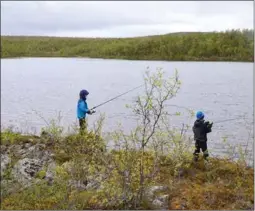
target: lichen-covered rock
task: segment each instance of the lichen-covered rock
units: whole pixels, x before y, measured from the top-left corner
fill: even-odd
[[[168,190],[168,187],[166,186],[151,186],[153,187],[149,187],[146,191],[145,194],[150,201],[152,201],[154,197],[154,195],[156,192],[160,192]]]
[[[22,146],[26,149],[32,146],[32,143],[26,143]]]
[[[69,180],[69,184],[71,187],[76,189],[80,191],[86,190],[87,181],[85,181],[77,180],[79,181],[75,180]]]
[[[7,147],[5,145],[1,145],[0,148],[0,150],[1,154],[5,154],[7,150]]]
[[[2,177],[2,176],[8,165],[11,161],[11,160],[7,154],[1,154],[1,179]]]
[[[51,185],[53,183],[55,175],[56,175],[56,169],[55,171],[56,167],[56,164],[53,160],[52,162],[50,162],[47,168],[45,179],[46,180],[47,180],[49,185]]]
[[[154,207],[160,209],[158,208],[165,209],[168,207],[169,195],[167,194],[163,195],[161,195],[156,197],[153,201],[152,203]]]
[[[147,190],[145,192],[145,199],[150,205],[156,209],[166,209],[168,206],[169,195],[165,194],[164,195],[160,195],[160,192],[164,192],[168,190],[168,187],[166,186],[154,186],[147,188]]]
[[[102,177],[98,178],[88,178],[86,188],[86,190],[95,190],[99,189],[101,185]]]
[[[16,157],[20,156],[20,154],[24,154],[26,151],[27,150],[22,150],[22,146],[21,145],[13,144],[15,145],[11,145],[8,149],[8,153],[14,154]]]
[[[9,152],[14,155],[14,156],[22,159],[23,158],[38,159],[44,161],[42,162],[50,160],[52,157],[52,155],[50,151],[46,150],[46,146],[43,144],[38,144],[32,145],[31,143],[27,143],[23,145],[14,145],[10,147]]]
[[[45,147],[47,147],[43,144],[37,144],[35,145],[30,147],[26,150],[26,154],[22,156],[24,157],[34,159],[38,159],[44,161],[46,161],[50,159],[49,153],[50,154],[46,149],[45,151]]]
[[[164,207],[164,203],[158,199],[154,199],[152,203],[152,204],[154,208],[159,208],[157,209],[162,208]]]
[[[40,171],[43,167],[43,161],[35,159],[25,158],[23,159],[18,161],[14,166],[12,172],[13,175],[16,180],[23,185],[26,186],[30,185],[32,181],[35,177],[38,171]]]

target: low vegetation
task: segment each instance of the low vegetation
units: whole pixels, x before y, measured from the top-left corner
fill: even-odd
[[[1,36],[1,58],[24,57],[83,57],[98,58],[119,59],[142,60],[155,60],[178,61],[235,61],[254,62],[254,42],[253,38],[254,34],[253,30],[232,30],[224,32],[214,32],[202,33],[198,32],[190,33],[173,33],[164,35],[130,38],[69,38],[51,37]]]
[[[113,144],[109,149],[106,141],[101,134],[103,122],[103,117],[99,119],[97,127],[82,134],[75,130],[70,134],[64,136],[62,128],[54,123],[45,127],[40,137],[34,136],[25,136],[11,131],[1,131],[1,157],[1,165],[6,167],[1,177],[2,188],[1,193],[1,209],[7,210],[54,209],[69,209],[73,210],[88,209],[184,209],[192,210],[211,209],[217,210],[226,209],[254,209],[254,169],[247,166],[244,157],[236,161],[225,158],[210,158],[209,162],[204,161],[201,156],[199,161],[195,163],[192,160],[193,145],[189,140],[184,131],[176,131],[171,129],[170,115],[165,110],[165,103],[175,97],[181,84],[177,73],[172,77],[166,79],[161,69],[157,73],[152,74],[147,72],[144,79],[145,83],[145,90],[144,95],[138,97],[132,105],[127,105],[137,117],[137,124],[129,134],[124,133],[121,127],[109,135]],[[18,171],[30,163],[20,175]],[[50,166],[54,166],[53,170],[49,171]],[[30,173],[25,178],[26,171]],[[20,183],[26,184],[23,188]]]

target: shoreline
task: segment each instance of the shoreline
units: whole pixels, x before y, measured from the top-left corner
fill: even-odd
[[[197,62],[195,63],[204,62],[202,63],[209,62],[214,62],[221,63],[219,62],[225,63],[229,62],[230,63],[254,63],[254,60],[246,61],[248,60],[212,60],[208,59],[202,60],[164,60],[156,59],[152,60],[138,59],[131,59],[113,58],[95,57],[91,57],[73,56],[68,57],[64,56],[15,56],[11,57],[1,57],[1,59],[11,60],[11,59],[15,60],[13,59],[79,59],[98,60],[108,60],[127,61],[135,61],[154,62]]]

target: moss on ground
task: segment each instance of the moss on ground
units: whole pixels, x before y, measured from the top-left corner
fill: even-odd
[[[195,210],[209,210],[234,209],[243,210],[253,208],[254,202],[254,169],[245,167],[239,163],[225,159],[211,158],[208,163],[201,159],[196,164],[191,161],[182,168],[179,169],[180,174],[176,175],[171,158],[162,156],[161,161],[160,170],[154,182],[156,184],[167,186],[169,189],[163,193],[169,195],[168,208],[174,210],[178,209]],[[97,191],[80,191],[70,188],[67,181],[72,176],[64,169],[62,164],[67,161],[78,162],[76,165],[77,169],[84,164],[89,165],[92,160],[97,167],[105,165],[97,156],[105,152],[105,146],[103,140],[92,133],[89,133],[84,136],[76,135],[72,135],[65,138],[60,142],[56,142],[50,148],[55,155],[55,158],[58,164],[56,171],[56,182],[49,186],[43,179],[42,182],[18,192],[10,194],[2,194],[1,205],[1,209],[8,210],[21,210],[46,209],[50,210],[69,209],[123,209],[123,207],[113,206],[103,207],[102,203],[106,200],[104,195]],[[26,139],[31,139],[31,136],[25,136],[5,133],[0,136],[8,136],[9,141],[11,136],[14,141],[8,142],[8,144],[26,143]],[[107,159],[112,159],[121,160],[121,156],[125,156],[125,151],[115,151],[107,152]],[[145,153],[144,162],[151,166],[154,157],[149,153]],[[45,178],[45,171],[43,170],[37,173],[37,178]],[[149,204],[143,202],[141,209],[152,209]],[[130,158],[140,155],[135,152],[130,152]],[[5,178],[11,178],[10,171],[6,170]],[[78,173],[85,174],[82,172],[76,172],[79,177]],[[39,139],[35,138],[39,143]]]

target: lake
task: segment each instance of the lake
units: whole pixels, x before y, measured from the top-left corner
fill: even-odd
[[[32,132],[39,133],[41,128],[47,125],[43,119],[49,120],[57,117],[57,112],[61,111],[62,123],[66,128],[76,122],[76,106],[80,89],[85,89],[89,90],[88,105],[92,107],[131,89],[143,83],[143,74],[148,66],[154,71],[161,66],[169,77],[177,68],[182,84],[181,89],[175,98],[168,103],[172,105],[187,107],[195,111],[200,110],[204,111],[207,119],[213,122],[230,119],[235,120],[214,124],[213,131],[208,137],[208,144],[215,154],[226,152],[226,146],[221,142],[224,137],[232,144],[240,144],[244,146],[249,142],[249,152],[252,153],[253,126],[253,63],[213,62],[179,62],[110,60],[81,58],[23,58],[19,59],[1,59],[1,126],[5,128],[9,126],[17,127],[24,132]],[[98,108],[95,115],[89,117],[90,126],[99,117],[100,113],[106,113],[104,132],[116,129],[117,122],[121,122],[127,132],[134,126],[134,121],[125,105],[132,103],[136,96],[142,93],[143,89],[138,89]],[[189,118],[186,110],[171,105],[168,111],[173,113],[177,111],[181,111],[181,116],[172,118],[172,125],[180,129],[183,123],[192,125],[195,119]]]

